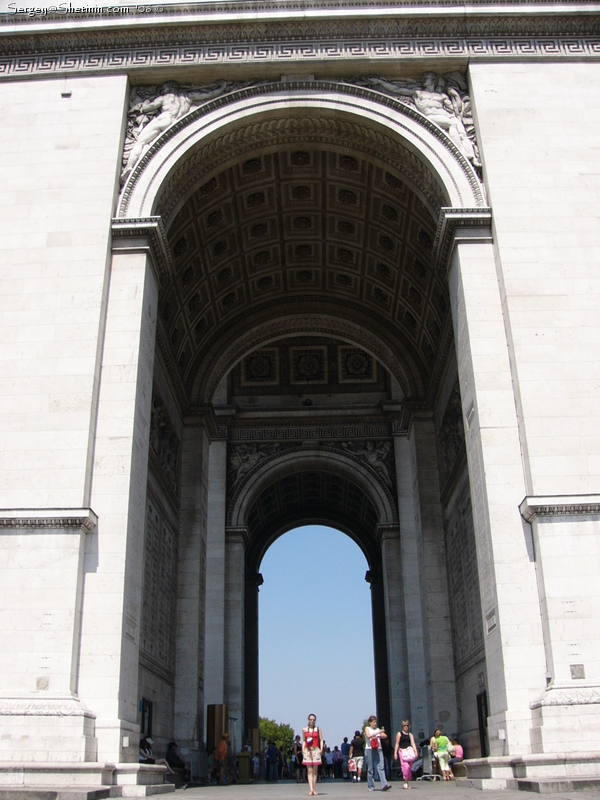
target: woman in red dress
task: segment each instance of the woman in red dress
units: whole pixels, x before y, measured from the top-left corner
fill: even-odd
[[[310,714],[308,718],[308,726],[303,728],[302,745],[303,767],[306,767],[309,787],[309,796],[316,796],[315,786],[317,782],[318,768],[321,764],[321,760],[323,748],[323,738],[320,728],[316,727],[316,715]]]

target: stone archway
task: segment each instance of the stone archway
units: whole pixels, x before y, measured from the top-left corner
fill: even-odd
[[[438,722],[458,727],[457,709],[471,690],[473,670],[486,668],[480,641],[467,643],[459,667],[463,688],[455,681],[450,600],[446,582],[444,532],[471,516],[462,419],[456,419],[448,398],[458,390],[451,297],[445,272],[458,233],[485,243],[489,218],[475,169],[441,130],[411,108],[364,87],[319,84],[252,87],[202,105],[159,137],[127,177],[113,230],[126,252],[132,231],[147,235],[159,286],[155,391],[182,409],[183,454],[181,520],[206,583],[197,594],[193,639],[204,674],[181,677],[174,708],[196,707],[201,720],[204,703],[226,703],[235,717],[254,721],[257,715],[255,626],[245,619],[255,615],[259,556],[269,541],[300,520],[328,521],[361,542],[369,560],[379,613],[375,629],[379,715],[396,727],[409,708],[418,734]],[[282,502],[284,488],[292,493],[314,474],[321,489],[358,486],[373,510],[368,523],[342,512]],[[466,591],[474,609],[479,608],[474,546],[467,553],[459,535],[457,548],[471,566]],[[175,711],[176,738],[189,741],[191,714]],[[268,497],[283,508],[272,519],[264,517]],[[188,661],[189,638],[180,644],[181,660]],[[473,623],[481,629],[481,614],[473,612]]]
[[[305,451],[298,451],[266,458],[238,491],[231,504],[238,507],[230,512],[237,523],[244,522],[243,537],[245,546],[244,651],[244,717],[247,729],[258,726],[258,588],[260,584],[259,566],[263,556],[273,541],[288,530],[303,524],[326,524],[344,532],[360,547],[367,561],[372,598],[376,696],[382,719],[387,726],[391,723],[386,618],[382,610],[387,607],[385,591],[391,588],[383,580],[382,532],[398,531],[397,511],[384,476],[369,467],[363,456],[367,454],[361,443],[358,449],[359,455],[348,453],[332,443]],[[387,446],[392,449],[391,441],[380,440],[372,449],[378,446],[381,451]]]

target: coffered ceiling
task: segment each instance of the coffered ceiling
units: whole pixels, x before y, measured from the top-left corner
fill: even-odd
[[[414,385],[426,390],[449,326],[449,302],[444,277],[434,271],[431,260],[438,212],[398,169],[385,164],[385,154],[380,158],[369,157],[357,147],[334,146],[308,140],[278,148],[259,148],[214,171],[184,200],[169,227],[168,238],[175,261],[175,273],[162,294],[160,306],[165,335],[188,390],[218,344],[248,332],[253,325],[288,314],[326,314],[355,322],[384,340],[414,377]]]

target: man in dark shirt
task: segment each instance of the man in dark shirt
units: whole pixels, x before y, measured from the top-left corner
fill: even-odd
[[[266,751],[267,771],[267,780],[271,780],[278,781],[278,768],[279,750],[273,742],[270,742]]]
[[[167,747],[166,760],[172,770],[182,775],[184,779],[189,781],[190,777],[190,773],[188,765],[182,760],[177,751],[178,749],[176,742],[170,742]]]
[[[361,781],[364,758],[364,742],[361,733],[357,730],[351,743],[349,757],[354,760],[356,764],[357,774],[353,778],[354,781]]]
[[[348,741],[348,737],[345,737],[341,746],[342,760],[342,766],[343,778],[346,779],[348,778],[348,764],[350,748],[350,745]]]

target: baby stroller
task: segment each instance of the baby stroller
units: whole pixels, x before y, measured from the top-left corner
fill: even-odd
[[[435,756],[433,754],[429,745],[425,745],[421,748],[422,766],[422,776],[418,777],[416,781],[430,781],[441,780],[441,775],[433,773],[433,765]]]

